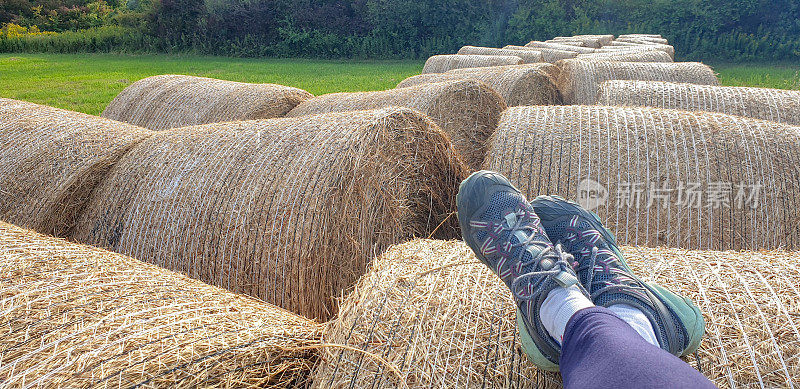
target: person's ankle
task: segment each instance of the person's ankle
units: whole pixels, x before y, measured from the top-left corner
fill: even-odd
[[[581,290],[580,286],[574,285],[567,288],[559,287],[550,291],[542,304],[540,308],[540,315],[543,324],[548,333],[561,345],[563,338],[567,323],[572,316],[577,312],[582,309],[595,306]]]

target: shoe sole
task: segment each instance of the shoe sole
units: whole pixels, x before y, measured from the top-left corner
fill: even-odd
[[[577,214],[589,221],[592,227],[598,231],[609,242],[612,249],[618,256],[623,266],[631,275],[635,279],[648,287],[653,293],[658,295],[681,320],[687,332],[689,339],[687,347],[679,353],[681,357],[693,353],[698,349],[705,331],[705,321],[698,307],[687,298],[679,296],[657,284],[646,283],[638,278],[628,265],[624,257],[618,248],[615,236],[602,223],[598,215],[593,212],[586,210],[578,204],[572,201],[564,199],[558,196],[539,196],[531,202],[535,210],[537,202],[547,201],[552,209],[558,207],[561,214]]]

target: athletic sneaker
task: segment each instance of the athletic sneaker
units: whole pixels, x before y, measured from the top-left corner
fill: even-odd
[[[640,310],[647,316],[652,325],[661,348],[677,356],[682,356],[695,352],[704,333],[704,320],[698,308],[688,299],[679,296],[658,285],[645,283],[636,277],[626,263],[619,249],[613,234],[603,226],[598,216],[575,203],[556,196],[539,196],[530,203],[541,220],[542,225],[552,241],[561,243],[564,249],[574,256],[576,261],[573,265],[582,286],[590,292],[590,297],[594,305],[608,307],[615,304],[627,304]]]
[[[539,310],[548,293],[555,287],[578,285],[578,280],[571,266],[572,257],[552,245],[532,208],[521,192],[499,173],[487,171],[480,171],[473,174],[461,183],[457,197],[458,217],[462,232],[463,239],[475,253],[478,259],[494,271],[511,290],[517,306],[517,320],[523,347],[537,367],[553,371],[557,370],[561,347],[547,332],[539,316]]]

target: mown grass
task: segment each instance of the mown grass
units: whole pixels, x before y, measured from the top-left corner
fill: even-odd
[[[0,97],[14,98],[97,115],[121,90],[138,79],[159,74],[188,74],[237,81],[274,83],[302,88],[316,95],[337,92],[381,90],[392,88],[402,79],[420,72],[424,61],[344,61],[285,59],[254,59],[158,54],[148,55],[87,54],[0,54]],[[800,89],[800,64],[713,64],[723,85],[744,86],[757,86],[786,89]]]

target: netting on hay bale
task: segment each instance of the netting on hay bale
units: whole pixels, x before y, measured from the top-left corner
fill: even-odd
[[[642,43],[651,44],[649,43],[662,44],[669,44],[668,40],[663,38],[656,37],[642,36],[631,37],[621,36],[615,41],[623,42]]]
[[[93,195],[73,234],[73,240],[108,248],[221,287],[255,297],[312,318],[323,320],[338,310],[333,299],[361,275],[370,259],[392,244],[417,236],[457,236],[457,222],[452,215],[456,188],[467,172],[444,133],[424,115],[402,107],[379,110],[309,116],[300,118],[234,122],[189,127],[162,132],[135,147],[117,163]]]
[[[231,293],[122,255],[41,235],[0,221],[0,309],[3,313],[0,326],[0,380],[4,387],[178,387],[201,386],[295,387],[307,383],[320,343],[321,325],[260,301]]]
[[[525,45],[525,47],[534,48],[545,48],[576,52],[577,53],[591,53],[595,51],[595,48],[583,47],[563,44],[553,43],[549,43],[537,41],[531,41]]]
[[[534,50],[524,50],[504,49],[484,47],[468,46],[464,46],[456,53],[459,55],[490,55],[511,56],[515,56],[521,58],[525,64],[543,62],[542,53]]]
[[[682,111],[651,108],[632,108],[597,106],[542,106],[538,107],[512,107],[505,111],[497,130],[490,140],[484,167],[505,174],[530,198],[543,194],[556,194],[592,205],[594,211],[615,231],[620,242],[624,244],[712,249],[800,249],[800,172],[800,129],[770,122],[715,113]]]
[[[536,48],[522,46],[508,45],[503,47],[504,49],[523,50],[532,50],[540,52],[542,55],[542,61],[549,63],[555,63],[560,60],[567,59],[576,58],[578,54],[577,52],[547,48],[542,47]]]
[[[183,75],[160,75],[142,79],[127,87],[111,101],[102,114],[104,117],[137,125],[154,130],[159,130],[192,125],[242,120],[261,119],[282,117],[299,103],[314,96],[301,89],[273,84],[254,84]]]
[[[482,67],[523,64],[523,59],[515,55],[482,55],[472,54],[468,55],[456,54],[451,55],[436,55],[429,57],[423,67],[422,73],[442,73],[452,69]]]
[[[331,348],[320,354],[320,362],[313,374],[313,388],[443,387],[496,388],[517,387],[556,388],[561,386],[559,375],[536,370],[522,351],[515,323],[515,307],[509,291],[499,278],[477,260],[468,246],[459,241],[416,240],[392,248],[379,259],[345,299],[339,316],[326,327],[322,343],[348,346],[358,351]],[[679,249],[623,247],[622,251],[631,267],[647,282],[657,283],[694,301],[705,315],[706,333],[698,353],[684,358],[722,388],[759,386],[780,387],[800,380],[800,365],[796,362],[800,347],[800,321],[796,315],[800,274],[797,252],[736,252],[692,251]]]
[[[637,33],[635,34],[625,34],[619,35],[619,38],[632,38],[630,37],[637,38],[645,37],[654,38],[663,38],[662,35],[658,34],[643,34]]]
[[[89,194],[108,170],[126,151],[153,133],[146,129],[94,116],[21,101],[0,98],[0,168],[0,219],[53,235],[65,236],[72,227]]]
[[[449,71],[445,73],[437,73],[423,74],[407,78],[398,84],[396,88],[403,88],[432,83],[468,79],[474,79],[485,83],[499,93],[509,106],[524,105],[552,105],[561,103],[560,95],[553,78],[550,74],[559,71],[555,65],[541,63],[543,64],[512,65],[493,67],[458,69]]]
[[[557,83],[565,104],[592,104],[596,102],[599,86],[603,81],[614,80],[668,81],[708,85],[719,85],[716,75],[711,68],[704,64],[695,62],[664,63],[658,62],[585,61],[577,60],[562,60],[557,65],[561,70]]]
[[[674,47],[670,45],[666,44],[643,42],[629,42],[616,40],[611,42],[609,46],[603,48],[613,47],[618,46],[616,47],[641,48],[648,47],[653,48],[667,52],[670,56],[670,57],[674,58]]]
[[[598,95],[598,104],[625,106],[646,106],[694,111],[711,111],[766,120],[793,125],[800,125],[800,91],[772,89],[767,88],[710,86],[680,83],[613,80],[601,83]]]
[[[632,51],[609,52],[585,54],[581,54],[576,57],[577,59],[587,61],[607,61],[630,62],[673,62],[673,60],[668,53],[658,50],[648,51],[630,50]]]
[[[333,112],[352,111],[397,106],[407,107],[423,113],[431,118],[442,130],[448,134],[456,150],[470,168],[477,169],[485,157],[486,140],[495,129],[502,111],[506,108],[506,104],[498,93],[483,82],[469,79],[427,84],[412,87],[373,92],[335,93],[318,96],[301,104],[289,113],[287,117],[296,117]]]
[[[585,42],[581,40],[556,39],[550,39],[552,40],[547,40],[542,42],[547,43],[562,44],[566,45],[584,47],[590,47],[595,48],[595,46],[591,46],[589,45]]]
[[[574,36],[562,36],[556,37],[546,42],[552,42],[556,43],[565,42],[581,42],[583,46],[593,48],[598,48],[609,43],[613,40],[613,35],[578,35]]]

